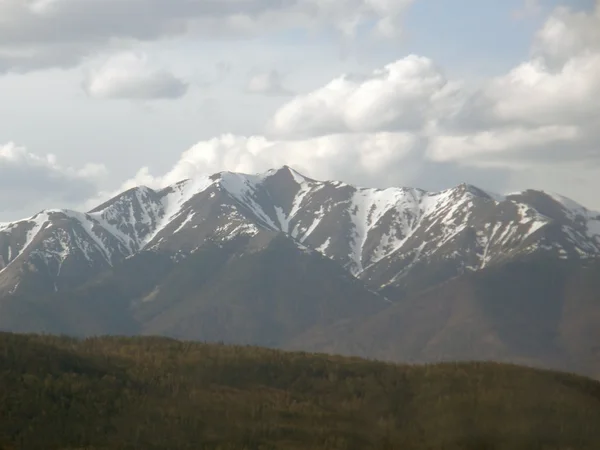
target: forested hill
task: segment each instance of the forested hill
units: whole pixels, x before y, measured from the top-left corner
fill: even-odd
[[[0,334],[0,449],[365,449],[488,449],[501,450],[600,449],[600,383],[577,376],[508,365],[487,363],[399,366],[357,359],[243,347],[190,343],[161,338],[97,338],[85,340],[46,336]]]

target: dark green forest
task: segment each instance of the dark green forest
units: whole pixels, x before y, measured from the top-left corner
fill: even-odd
[[[136,338],[105,337],[81,340],[65,337],[30,335],[0,334],[0,449],[218,449],[225,450],[292,449],[513,450],[600,449],[600,383],[578,376],[496,363],[455,363],[421,366],[401,366],[365,360],[304,353],[287,353],[269,349],[183,342],[165,338],[140,337]]]

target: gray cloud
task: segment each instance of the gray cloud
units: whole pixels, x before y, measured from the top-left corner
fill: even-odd
[[[59,164],[53,155],[40,156],[32,154],[22,147],[11,143],[4,145],[0,145],[0,204],[2,204],[2,221],[19,219],[21,214],[29,214],[37,209],[42,209],[57,206],[71,206],[78,205],[97,192],[96,181],[107,171],[103,165],[90,164],[78,169],[63,166]]]
[[[212,37],[256,35],[287,26],[306,26],[320,23],[331,24],[348,33],[353,32],[357,25],[368,20],[380,21],[390,33],[399,27],[399,18],[412,0],[335,0],[324,3],[314,0],[208,0],[200,1],[178,0],[33,0],[28,2],[21,0],[3,0],[0,5],[0,70],[28,71],[46,67],[77,65],[83,58],[108,47],[112,47],[128,41],[153,41],[173,36],[196,35]]]
[[[276,70],[271,70],[271,71],[253,74],[249,79],[246,86],[246,92],[253,94],[256,94],[270,96],[286,96],[293,95],[293,92],[285,87],[283,83],[283,76]]]
[[[188,83],[180,79],[173,74],[162,68],[153,67],[144,55],[138,55],[130,53],[124,53],[112,57],[99,68],[90,72],[84,81],[84,89],[92,97],[108,99],[151,100],[164,99],[174,99],[185,95],[188,89]]]
[[[204,74],[204,73],[197,77],[194,84],[199,87],[205,89],[216,85],[226,80],[230,76],[233,71],[234,67],[232,63],[228,61],[220,61],[215,64],[213,69],[213,73],[209,75]]]

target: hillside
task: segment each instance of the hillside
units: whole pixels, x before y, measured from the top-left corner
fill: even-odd
[[[333,261],[298,244],[283,234],[264,234],[251,238],[240,238],[222,243],[208,243],[178,263],[167,255],[154,252],[141,252],[127,259],[100,277],[73,290],[51,294],[45,297],[16,296],[0,303],[0,327],[7,331],[58,333],[80,336],[111,334],[128,335],[147,334],[205,341],[283,347],[298,335],[309,332],[313,327],[326,326],[372,315],[384,309],[388,304],[382,297],[372,292]]]
[[[570,261],[532,258],[498,266],[467,274],[395,302],[391,307],[370,317],[310,332],[297,338],[288,348],[346,354],[387,360],[419,363],[464,360],[494,360],[576,372],[600,378],[600,262],[590,262],[584,265]]]
[[[59,337],[0,334],[0,448],[5,449],[272,449],[493,449],[497,450],[596,449],[600,447],[600,383],[572,375],[490,363],[450,364],[417,367],[401,366],[330,356],[282,352],[251,347],[234,347],[183,342],[162,338],[99,338],[82,341]]]

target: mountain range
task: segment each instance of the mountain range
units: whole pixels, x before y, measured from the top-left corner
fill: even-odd
[[[412,188],[373,189],[357,187],[338,181],[316,181],[286,166],[257,175],[224,172],[200,179],[186,180],[160,190],[137,186],[85,213],[68,210],[45,210],[28,219],[0,225],[0,328],[8,331],[64,333],[78,335],[113,334],[157,334],[187,339],[227,342],[340,353],[393,360],[420,362],[454,359],[490,359],[526,363],[600,375],[600,260],[600,215],[560,195],[532,190],[502,196],[465,184],[438,193]]]

